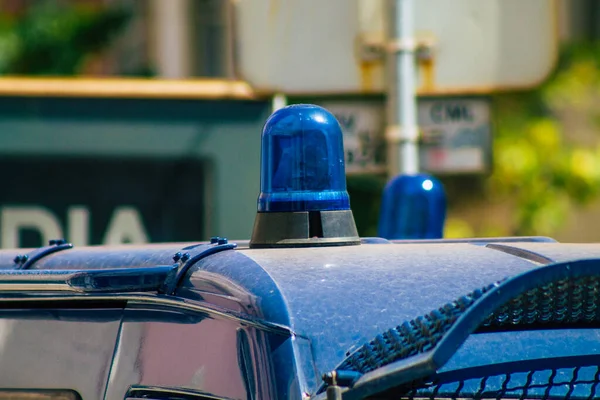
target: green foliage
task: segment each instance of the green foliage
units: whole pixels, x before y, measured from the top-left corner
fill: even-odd
[[[510,202],[513,206],[512,219],[504,231],[507,235],[552,235],[563,225],[572,207],[587,204],[598,196],[600,187],[600,149],[596,135],[591,137],[591,143],[577,143],[584,132],[566,130],[564,120],[568,117],[598,119],[597,102],[600,98],[600,46],[596,44],[580,44],[567,47],[563,52],[555,73],[541,86],[534,91],[496,95],[494,99],[494,112],[496,123],[494,150],[494,172],[489,179],[485,197],[489,200]],[[585,129],[585,123],[579,122],[575,125],[579,131]]]
[[[0,26],[0,74],[53,75],[73,75],[78,73],[87,56],[105,49],[116,35],[125,27],[130,19],[130,14],[126,9],[119,7],[107,8],[100,10],[90,8],[72,1],[68,6],[64,2],[48,1],[35,1],[21,17],[13,21],[1,21]]]

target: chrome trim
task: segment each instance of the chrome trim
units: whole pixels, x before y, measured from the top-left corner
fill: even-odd
[[[77,292],[81,293],[90,292],[119,292],[130,291],[134,292],[149,291],[155,291],[163,285],[166,279],[175,274],[177,269],[175,265],[161,266],[139,268],[92,270],[5,270],[0,272],[0,292]]]
[[[198,302],[176,297],[170,297],[139,293],[116,294],[89,294],[83,293],[79,294],[71,293],[41,295],[43,294],[22,295],[18,295],[11,293],[10,297],[6,297],[0,292],[0,309],[5,304],[13,302],[46,302],[53,301],[57,302],[64,301],[126,301],[130,307],[132,305],[149,306],[158,306],[200,313],[207,313],[218,317],[243,323],[249,326],[285,336],[299,336],[286,326],[266,321],[225,309],[219,307],[211,304],[199,304]]]
[[[175,387],[150,386],[132,385],[124,398],[148,398],[153,394],[158,394],[162,399],[165,395],[174,396],[185,396],[191,398],[218,400],[230,400],[229,398],[215,395],[197,390]],[[143,397],[136,397],[140,395]]]

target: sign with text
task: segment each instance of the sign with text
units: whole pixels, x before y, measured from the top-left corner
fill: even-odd
[[[40,157],[29,156],[17,158],[5,158],[0,161],[0,169],[12,172],[3,176],[1,186],[10,190],[0,190],[0,244],[1,248],[34,247],[46,245],[48,240],[64,238],[78,246],[107,244],[140,243],[175,241],[195,241],[204,240],[205,204],[205,168],[200,160],[171,161],[151,159],[88,158]]]
[[[382,106],[380,102],[332,102],[319,103],[334,114],[339,122],[344,134],[345,161],[347,174],[362,173],[380,173],[385,172],[385,143],[381,134],[384,127],[384,116],[382,112]]]
[[[489,101],[485,98],[428,98],[418,100],[418,120],[421,133],[420,152],[420,169],[434,174],[484,173],[490,169],[491,157],[491,115]],[[337,118],[344,132],[344,143],[346,159],[346,169],[348,174],[363,173],[382,173],[386,172],[385,155],[385,109],[383,101],[363,100],[338,100],[317,102],[332,112]]]
[[[490,103],[484,99],[432,99],[430,100],[420,100],[418,106],[418,120],[421,133],[420,160],[422,168],[429,172],[438,174],[453,173],[479,173],[489,171],[491,160],[491,126]]]

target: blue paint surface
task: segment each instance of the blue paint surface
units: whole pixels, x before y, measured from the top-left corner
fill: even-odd
[[[424,314],[475,289],[495,281],[537,267],[528,261],[480,246],[465,244],[450,244],[412,245],[367,245],[332,248],[237,250],[235,255],[226,252],[210,257],[199,264],[199,268],[222,274],[240,284],[259,298],[260,315],[269,321],[290,326],[295,333],[310,340],[317,371],[323,373],[333,369],[352,350],[382,332],[403,322]]]

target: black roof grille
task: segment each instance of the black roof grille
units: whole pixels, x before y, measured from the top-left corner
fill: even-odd
[[[442,372],[442,368],[472,333],[480,332],[499,332],[553,329],[600,328],[600,258],[544,266],[492,284],[470,293],[423,316],[404,323],[381,334],[352,353],[336,368],[335,373],[344,379],[340,384],[351,389],[343,394],[344,400],[354,400],[394,392],[394,398],[403,398],[410,393],[416,398],[475,398],[503,398],[544,399],[559,398],[597,398],[599,354],[592,354],[568,357],[540,354],[536,356],[546,358],[531,360],[525,354],[520,360],[509,363],[478,366],[471,371],[465,370]],[[546,370],[550,371],[543,380],[539,376]],[[572,372],[567,379],[565,370]],[[515,374],[521,374],[520,379],[515,379]]]

